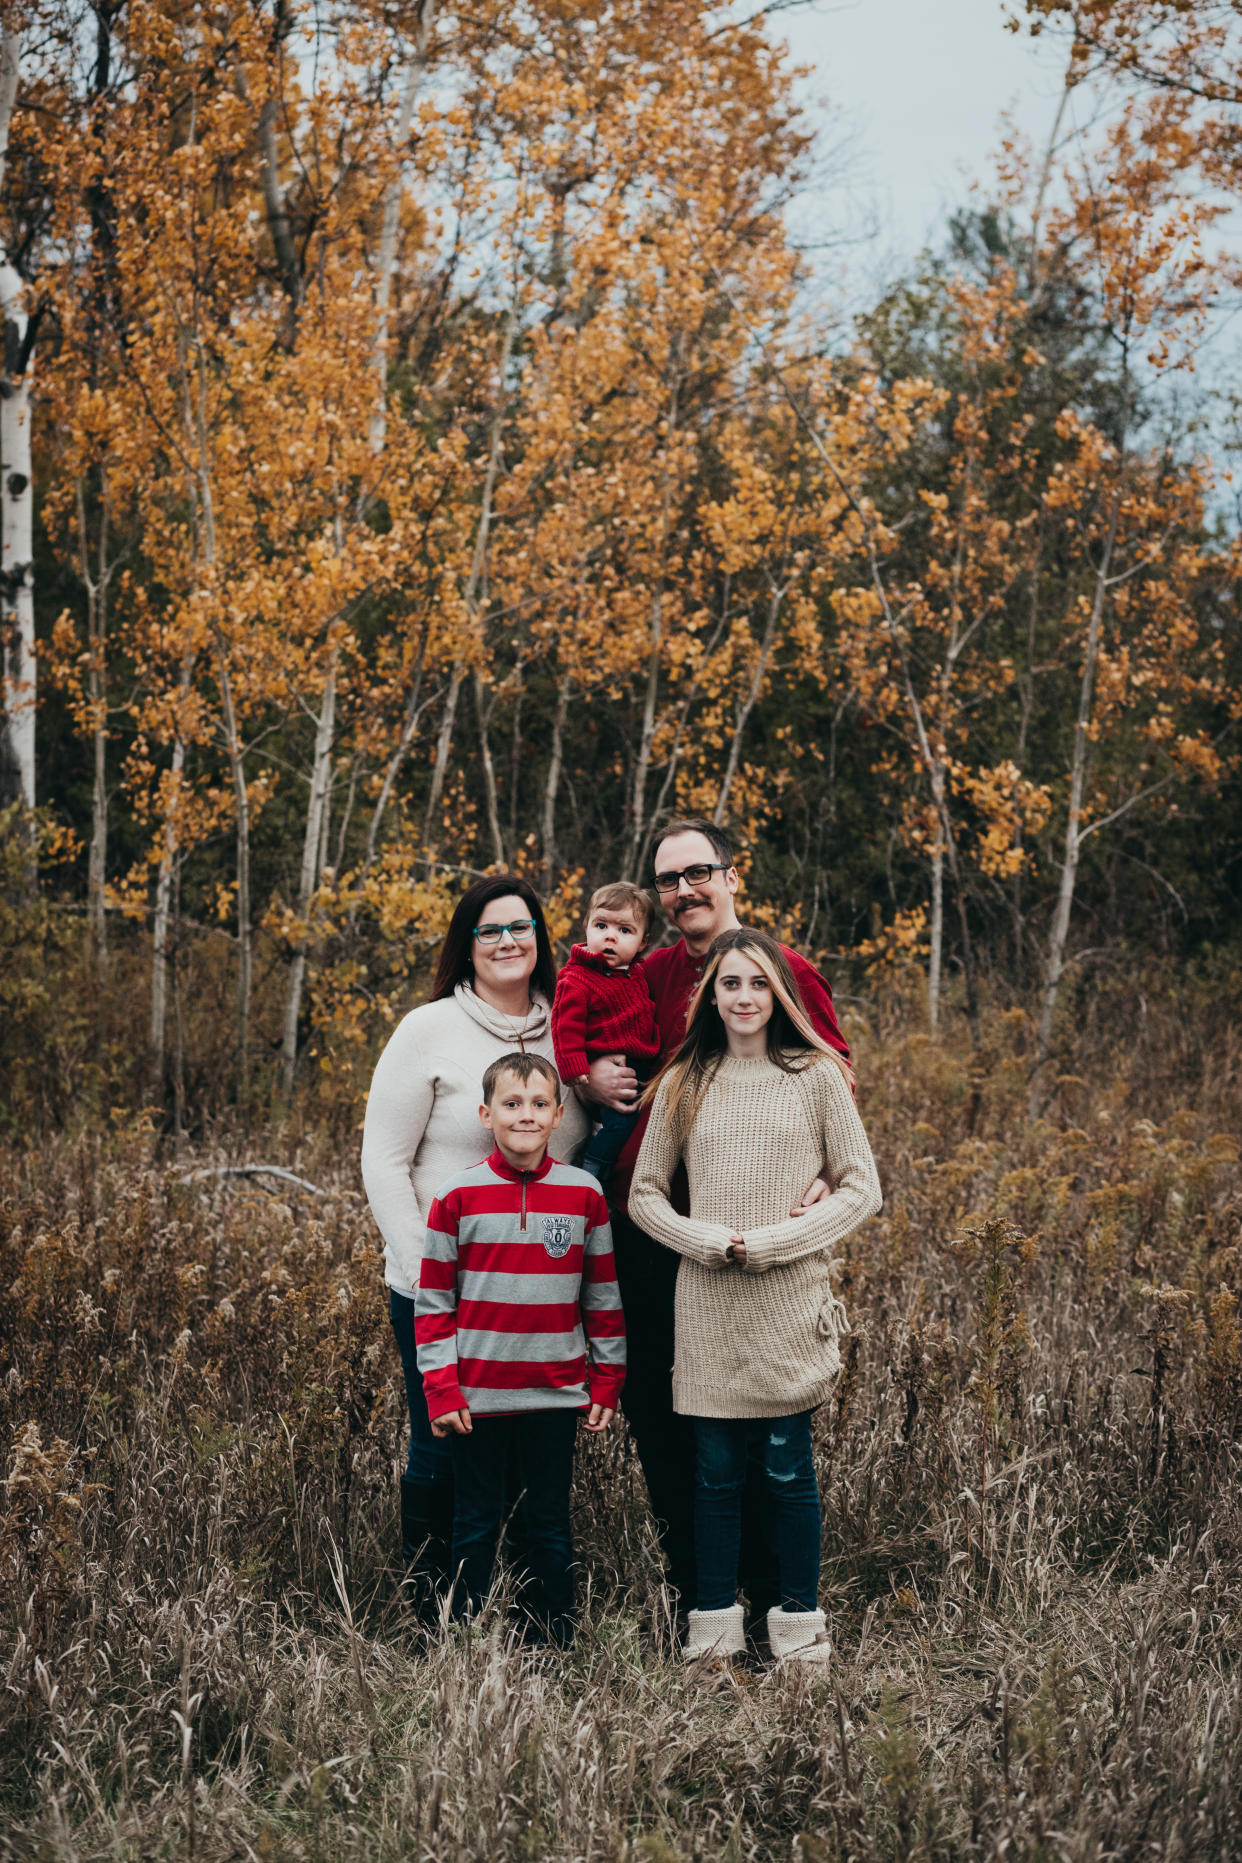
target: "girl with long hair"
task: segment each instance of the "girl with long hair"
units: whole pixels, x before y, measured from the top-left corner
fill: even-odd
[[[831,1393],[840,1371],[839,1336],[849,1325],[831,1283],[834,1252],[847,1234],[881,1208],[876,1166],[843,1069],[807,1018],[788,959],[779,944],[762,932],[738,927],[715,940],[688,1012],[685,1038],[647,1094],[654,1104],[630,1191],[630,1216],[641,1228],[681,1256],[675,1307],[674,1409],[694,1420],[696,1445],[695,1538],[699,1588],[684,1647],[686,1657],[740,1655],[745,1647],[743,1606],[737,1601],[742,1495],[750,1456],[762,1456],[769,1515],[780,1569],[781,1603],[768,1612],[768,1636],[776,1660],[826,1662],[831,1648],[818,1596],[821,1524],[810,1429],[811,1413]],[[833,1192],[805,1210],[797,1203],[806,1185],[822,1173]],[[675,1209],[670,1192],[679,1163],[685,1165],[690,1214]]]
[[[377,1063],[367,1103],[361,1161],[366,1194],[384,1241],[391,1321],[402,1360],[410,1420],[409,1454],[401,1483],[402,1550],[415,1605],[422,1619],[432,1622],[447,1579],[454,1497],[450,1446],[432,1431],[414,1346],[414,1311],[428,1211],[439,1186],[478,1163],[485,1149],[478,1116],[483,1073],[499,1057],[518,1049],[552,1060],[551,1005],[557,974],[540,899],[524,877],[503,873],[478,879],[461,895],[448,926],[429,1000],[409,1012],[395,1028]],[[586,1115],[571,1094],[548,1149],[559,1161],[568,1161],[589,1131]]]

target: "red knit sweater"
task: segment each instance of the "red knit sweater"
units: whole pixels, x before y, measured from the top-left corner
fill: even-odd
[[[552,1035],[556,1063],[564,1081],[573,1080],[588,1072],[591,1062],[603,1055],[624,1053],[628,1062],[644,1073],[648,1070],[638,1064],[651,1062],[660,1053],[660,1033],[642,964],[637,960],[626,972],[612,968],[583,944],[573,946],[569,961],[558,977],[552,1012]]]

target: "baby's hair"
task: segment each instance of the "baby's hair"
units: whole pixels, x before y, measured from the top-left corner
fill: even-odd
[[[558,1071],[552,1062],[539,1054],[515,1051],[502,1056],[489,1065],[482,1078],[483,1104],[490,1105],[502,1074],[511,1072],[525,1085],[534,1075],[540,1074],[546,1077],[559,1105],[563,1098],[562,1084]]]
[[[586,915],[587,921],[599,909],[622,912],[629,911],[640,919],[645,938],[650,932],[653,911],[652,900],[644,889],[628,881],[616,881],[597,888],[591,897]]]

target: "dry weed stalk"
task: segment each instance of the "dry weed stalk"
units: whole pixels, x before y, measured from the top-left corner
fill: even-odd
[[[830,1679],[686,1676],[644,1646],[638,1618],[663,1608],[640,1482],[626,1437],[584,1447],[576,1491],[578,1541],[591,1581],[584,1634],[564,1661],[524,1655],[499,1617],[481,1632],[417,1639],[396,1599],[394,1489],[403,1407],[371,1233],[348,1154],[265,1133],[263,1148],[327,1194],[288,1202],[221,1175],[185,1186],[186,1159],[165,1165],[142,1121],[10,1150],[0,1191],[0,1422],[5,1480],[0,1549],[0,1859],[76,1859],[477,1859],[674,1863],[695,1858],[834,1860],[1225,1856],[1242,1850],[1242,1559],[1239,1230],[1236,1070],[1201,1068],[1210,1033],[1156,1029],[1146,1050],[1084,1034],[1065,1111],[1026,1125],[1020,1030],[1001,1018],[984,1032],[993,1063],[981,1083],[966,1056],[856,1024],[866,1116],[887,1181],[885,1214],[852,1241],[846,1293],[857,1327],[848,1380],[817,1421],[829,1604],[839,1656]],[[205,1148],[188,1169],[230,1162]],[[1172,1071],[1178,1041],[1195,1073]]]

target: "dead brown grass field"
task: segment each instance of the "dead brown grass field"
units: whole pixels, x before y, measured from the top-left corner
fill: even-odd
[[[373,1239],[351,1149],[287,1127],[168,1158],[142,1121],[11,1147],[3,1160],[0,1411],[7,1479],[0,1532],[0,1857],[57,1859],[568,1859],[1209,1858],[1242,1855],[1242,1430],[1238,988],[1187,982],[1148,1005],[1131,986],[1099,993],[1068,1042],[1042,1121],[1025,1122],[1028,1024],[1019,1012],[993,1017],[982,1057],[855,1017],[864,1107],[888,1196],[884,1214],[852,1241],[846,1296],[857,1323],[838,1400],[817,1418],[825,1517],[825,1595],[839,1654],[826,1678],[683,1671],[639,1634],[660,1596],[636,1468],[626,1439],[583,1444],[577,1495],[580,1551],[589,1580],[584,1631],[568,1658],[524,1655],[501,1626],[419,1642],[402,1615],[393,1562],[402,1406]],[[190,1172],[240,1156],[278,1158],[328,1187],[322,1199]]]

